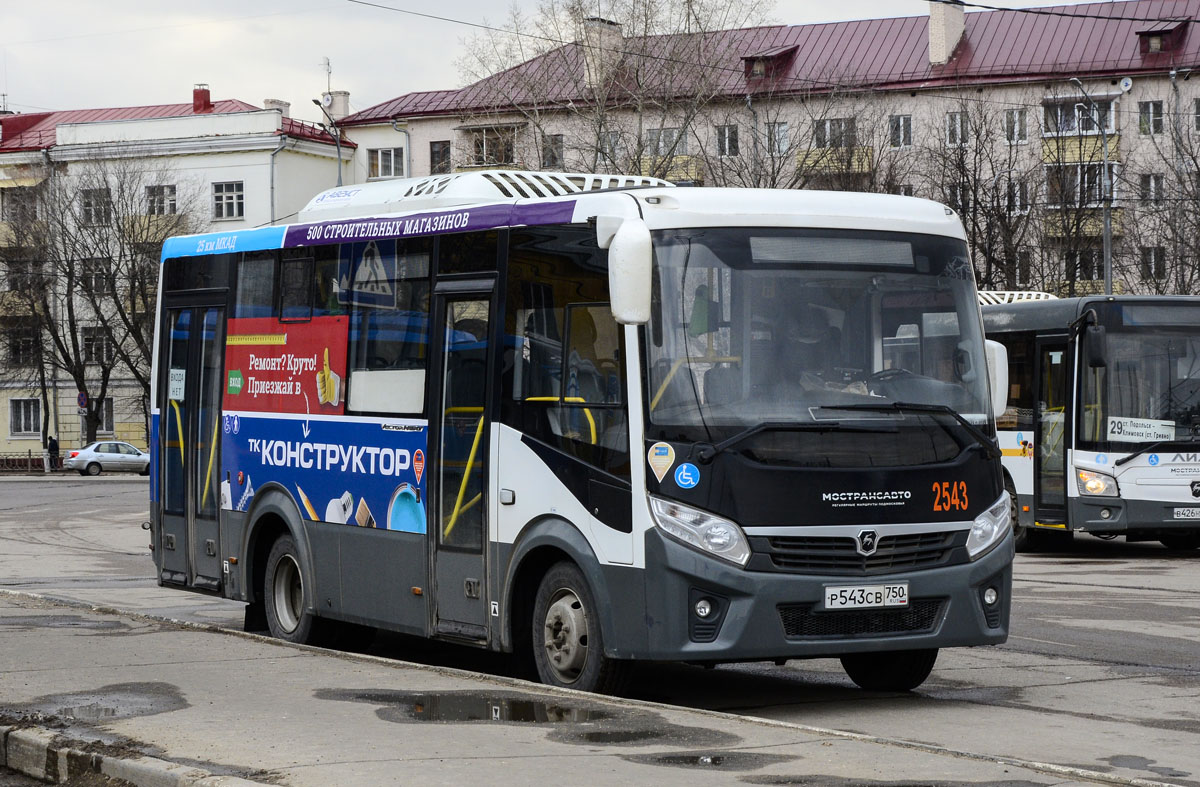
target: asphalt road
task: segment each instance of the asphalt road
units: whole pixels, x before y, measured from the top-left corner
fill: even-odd
[[[1200,784],[1200,553],[1171,553],[1155,543],[1135,544],[1084,537],[1069,552],[1017,556],[1011,640],[1002,647],[943,651],[931,679],[915,693],[896,695],[862,692],[852,686],[835,661],[732,665],[710,670],[682,665],[654,665],[641,668],[630,693],[637,698],[783,720],[867,734],[902,738],[956,752],[1019,758],[1184,785]],[[157,587],[141,522],[146,516],[146,480],[103,476],[99,478],[0,479],[0,586],[139,612],[241,628],[242,605]],[[387,634],[379,638],[372,652],[401,659],[497,672],[511,669],[504,658]]]

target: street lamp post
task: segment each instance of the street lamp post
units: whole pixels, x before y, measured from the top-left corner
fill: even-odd
[[[334,138],[337,158],[337,179],[336,186],[340,187],[343,185],[342,180],[342,162],[340,150],[340,131],[331,115],[326,110],[319,100],[312,98],[312,103],[318,107],[324,116],[328,119],[329,123],[325,130]]]
[[[1102,138],[1103,168],[1103,254],[1105,289],[1105,295],[1112,295],[1111,214],[1112,194],[1112,181],[1109,167],[1107,135],[1106,131],[1107,119],[1102,122],[1099,107],[1086,91],[1078,78],[1070,78],[1070,83],[1074,84],[1084,96],[1090,108],[1089,116],[1093,119],[1094,124],[1099,127]],[[1076,108],[1082,108],[1083,104],[1077,104]]]

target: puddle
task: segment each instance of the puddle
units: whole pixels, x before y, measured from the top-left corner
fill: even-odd
[[[1108,762],[1114,767],[1135,770],[1142,770],[1153,773],[1161,777],[1180,778],[1191,776],[1190,772],[1182,771],[1168,767],[1155,765],[1156,761],[1141,756],[1131,755],[1116,755],[1101,759]]]
[[[669,767],[721,771],[742,771],[755,770],[766,766],[800,759],[793,756],[734,751],[715,751],[713,752],[681,752],[666,754],[642,755],[627,755],[621,758],[634,763]]]
[[[741,782],[758,785],[770,785],[774,787],[843,787],[1038,787],[1043,783],[1023,780],[982,781],[978,782],[910,781],[886,781],[855,779],[837,776],[806,775],[802,776],[780,776],[744,777]]]
[[[112,631],[117,630],[126,630],[130,627],[122,621],[114,619],[100,619],[75,615],[48,615],[44,616],[0,616],[0,628],[17,628],[26,629],[49,628],[70,628]]]
[[[88,722],[92,723],[152,715],[187,708],[188,704],[176,687],[166,683],[125,683],[105,686],[95,690],[44,696],[28,705],[28,711],[46,716],[58,717],[66,721]]]
[[[596,746],[636,746],[650,744],[695,747],[727,747],[741,743],[738,736],[719,730],[677,725],[666,722],[657,714],[646,710],[621,708],[587,701],[569,702],[546,699],[537,695],[517,692],[499,692],[484,694],[473,692],[420,692],[323,689],[314,693],[317,698],[331,701],[364,703],[377,706],[376,715],[383,720],[396,723],[450,723],[483,724],[487,723],[545,725],[553,740],[569,744]]]

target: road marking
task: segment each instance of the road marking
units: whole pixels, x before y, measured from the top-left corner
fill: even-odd
[[[1067,643],[1020,636],[1010,634],[1009,639],[1016,639],[1058,646],[1077,648],[1078,645]]]

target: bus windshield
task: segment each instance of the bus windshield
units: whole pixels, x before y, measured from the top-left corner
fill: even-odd
[[[964,242],[952,238],[897,233],[838,230],[720,228],[657,232],[655,239],[654,307],[647,337],[648,421],[678,439],[715,441],[757,424],[798,424],[834,421],[895,431],[898,421],[929,423],[912,413],[892,416],[873,408],[849,411],[838,406],[899,403],[948,406],[990,432],[985,359],[972,270]],[[941,419],[946,430],[958,430],[952,419]]]
[[[1106,332],[1106,367],[1091,368],[1085,362],[1082,374],[1080,420],[1080,444],[1086,450],[1109,451],[1129,451],[1153,442],[1191,439],[1195,427],[1200,426],[1200,325],[1112,326]]]

